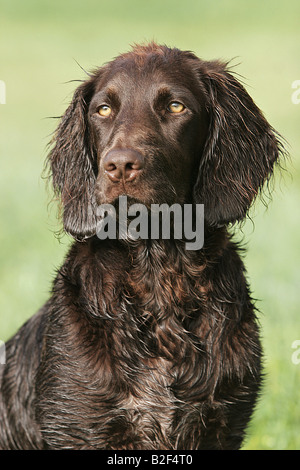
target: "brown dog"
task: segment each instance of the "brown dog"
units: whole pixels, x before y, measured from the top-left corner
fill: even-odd
[[[2,371],[0,405],[0,447],[4,449],[235,449],[240,447],[259,391],[261,379],[261,350],[255,313],[237,246],[232,242],[226,226],[244,218],[252,202],[271,175],[282,148],[277,136],[243,87],[226,69],[226,63],[201,61],[191,53],[152,44],[136,47],[98,70],[76,90],[73,100],[59,124],[48,160],[51,170],[55,192],[61,196],[64,227],[76,240],[57,275],[50,300],[6,345],[7,363]],[[108,203],[117,206],[118,197],[123,195],[148,207],[152,204],[204,204],[205,224],[204,248],[200,250],[187,250],[182,240],[100,240],[97,236],[97,205]]]

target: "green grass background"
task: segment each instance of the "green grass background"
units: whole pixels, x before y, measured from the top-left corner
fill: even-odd
[[[126,50],[134,43],[153,39],[160,43],[191,50],[204,59],[234,59],[236,71],[244,77],[247,89],[271,123],[288,140],[291,159],[283,176],[277,178],[273,200],[267,211],[262,204],[256,205],[253,222],[247,222],[242,233],[248,248],[246,263],[254,297],[258,299],[257,305],[262,312],[260,318],[265,356],[265,386],[245,443],[244,449],[300,449],[300,366],[292,363],[292,343],[300,337],[299,301],[300,281],[299,218],[300,196],[300,105],[292,104],[292,83],[300,78],[300,0],[277,1],[203,0],[84,0],[0,0],[0,79],[6,82],[6,104],[0,104],[0,339],[5,340],[47,300],[56,268],[60,265],[70,242],[66,236],[60,243],[54,234],[58,227],[54,211],[48,208],[50,196],[41,177],[47,144],[57,122],[49,117],[62,115],[77,84],[70,80],[84,78],[84,73],[77,62],[86,70],[90,70]]]

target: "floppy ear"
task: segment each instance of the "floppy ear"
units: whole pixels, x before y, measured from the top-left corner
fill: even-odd
[[[282,146],[276,134],[244,88],[231,74],[226,71],[226,65],[216,61],[214,62],[202,62],[198,71],[201,84],[204,89],[207,110],[209,117],[209,125],[208,136],[200,163],[199,173],[194,190],[194,197],[196,202],[204,204],[205,217],[209,225],[220,225],[242,220],[245,216],[252,202],[272,173],[274,164],[278,161]]]
[[[63,210],[63,222],[65,231],[71,235],[76,239],[80,240],[92,236],[95,232],[96,227],[95,210],[96,204],[94,198],[94,187],[96,179],[95,166],[91,148],[89,142],[87,119],[87,110],[93,91],[93,80],[91,79],[78,87],[74,94],[73,99],[62,118],[53,138],[54,145],[48,156],[48,164],[51,170],[53,187],[56,195],[60,196]]]

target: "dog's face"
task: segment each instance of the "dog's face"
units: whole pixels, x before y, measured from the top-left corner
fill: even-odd
[[[112,203],[121,195],[126,195],[146,205],[153,203],[178,203],[191,202],[193,185],[196,181],[198,158],[203,146],[207,132],[207,113],[205,109],[203,93],[193,71],[188,64],[181,63],[179,68],[175,60],[164,63],[164,56],[146,54],[142,56],[132,55],[121,59],[117,59],[106,67],[95,82],[95,91],[89,106],[88,119],[92,137],[92,142],[96,155],[98,169],[95,193],[97,204]]]
[[[272,174],[274,165],[278,160],[282,147],[275,133],[244,88],[228,71],[225,64],[217,61],[208,62],[200,60],[192,53],[151,44],[147,46],[137,46],[130,52],[122,55],[98,70],[75,91],[73,99],[58,127],[48,161],[51,167],[54,189],[62,198],[64,229],[76,238],[81,239],[94,235],[96,230],[96,207],[101,203],[113,203],[121,195],[126,195],[136,201],[149,205],[153,203],[180,203],[191,202],[204,204],[205,223],[211,227],[242,220],[259,191]]]

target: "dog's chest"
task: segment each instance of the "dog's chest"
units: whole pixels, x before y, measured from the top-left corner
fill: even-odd
[[[169,449],[174,447],[174,430],[178,413],[185,404],[175,396],[180,394],[178,376],[183,375],[182,368],[187,356],[192,360],[197,353],[182,323],[187,312],[183,305],[184,291],[181,285],[182,277],[174,283],[170,276],[166,276],[163,281],[144,279],[134,283],[134,289],[123,291],[120,303],[117,309],[120,313],[120,325],[107,336],[106,359],[105,364],[111,363],[112,383],[111,392],[116,398],[111,409],[112,413],[107,423],[107,438],[115,448],[124,449],[154,448]],[[199,371],[189,368],[189,381],[195,382],[194,377]],[[180,298],[174,287],[183,293]],[[167,285],[167,289],[161,289],[162,285]],[[109,398],[108,406],[113,404]],[[185,388],[190,385],[185,382]]]
[[[102,363],[106,370],[99,374],[101,388],[103,387],[102,378],[107,381],[107,387],[104,393],[104,400],[101,406],[106,416],[104,427],[108,447],[122,449],[135,448],[172,448],[170,440],[176,407],[176,399],[172,391],[172,385],[175,379],[176,371],[175,358],[167,357],[164,349],[168,346],[159,344],[160,336],[157,331],[146,334],[140,331],[135,331],[128,326],[123,328],[121,339],[119,333],[111,332],[109,340],[109,348],[106,346]]]
[[[148,370],[144,369],[140,373],[136,374],[126,392],[120,400],[118,404],[118,417],[123,423],[123,432],[122,437],[119,443],[119,447],[129,448],[127,447],[138,448],[142,444],[144,448],[170,448],[171,444],[170,440],[172,425],[174,417],[174,411],[176,407],[174,397],[171,391],[172,378],[169,371],[169,363],[160,357],[152,361],[148,361]]]

